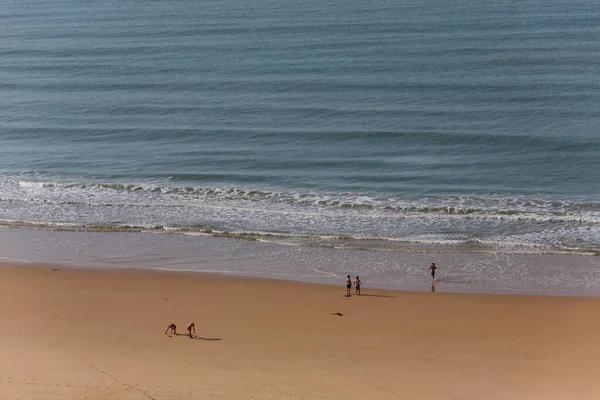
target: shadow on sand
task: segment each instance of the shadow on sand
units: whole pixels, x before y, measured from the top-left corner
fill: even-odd
[[[191,339],[201,340],[214,341],[218,341],[222,340],[221,338],[217,338],[201,337],[194,335]],[[169,336],[178,336],[189,337],[189,335],[184,333],[178,333],[176,334],[169,334]]]
[[[369,294],[359,294],[361,295],[357,295],[357,297],[372,297],[389,298],[395,298],[395,296],[387,295]]]

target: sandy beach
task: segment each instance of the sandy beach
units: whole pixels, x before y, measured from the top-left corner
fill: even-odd
[[[0,389],[1,399],[158,399],[427,399],[597,399],[600,394],[599,298],[555,297],[403,292],[363,289],[364,295],[344,298],[343,280],[339,287],[279,281],[237,278],[210,275],[132,270],[94,270],[35,265],[1,265],[0,272],[1,291]],[[163,334],[169,323],[176,323],[182,335],[188,322],[195,321],[198,338]]]

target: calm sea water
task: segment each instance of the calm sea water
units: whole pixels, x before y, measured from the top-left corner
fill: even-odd
[[[600,252],[600,26],[599,1],[354,1],[150,1],[94,2],[4,1],[0,14],[0,225],[96,231],[136,231],[193,235],[220,235],[302,247],[334,248],[338,259],[345,249],[379,252],[431,251],[494,254],[565,253],[592,254]]]

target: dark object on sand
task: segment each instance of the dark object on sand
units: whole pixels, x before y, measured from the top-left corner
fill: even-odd
[[[339,312],[335,312],[337,313],[332,313],[332,315],[339,316],[343,316],[343,314]]]

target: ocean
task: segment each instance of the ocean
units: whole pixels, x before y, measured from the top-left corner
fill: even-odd
[[[455,291],[600,292],[600,235],[600,140],[600,3],[596,1],[353,1],[155,1],[91,2],[6,1],[0,13],[0,255],[3,259],[219,272],[335,283],[348,273],[363,275],[366,286],[420,288],[428,282],[426,266],[437,259],[442,284]]]

